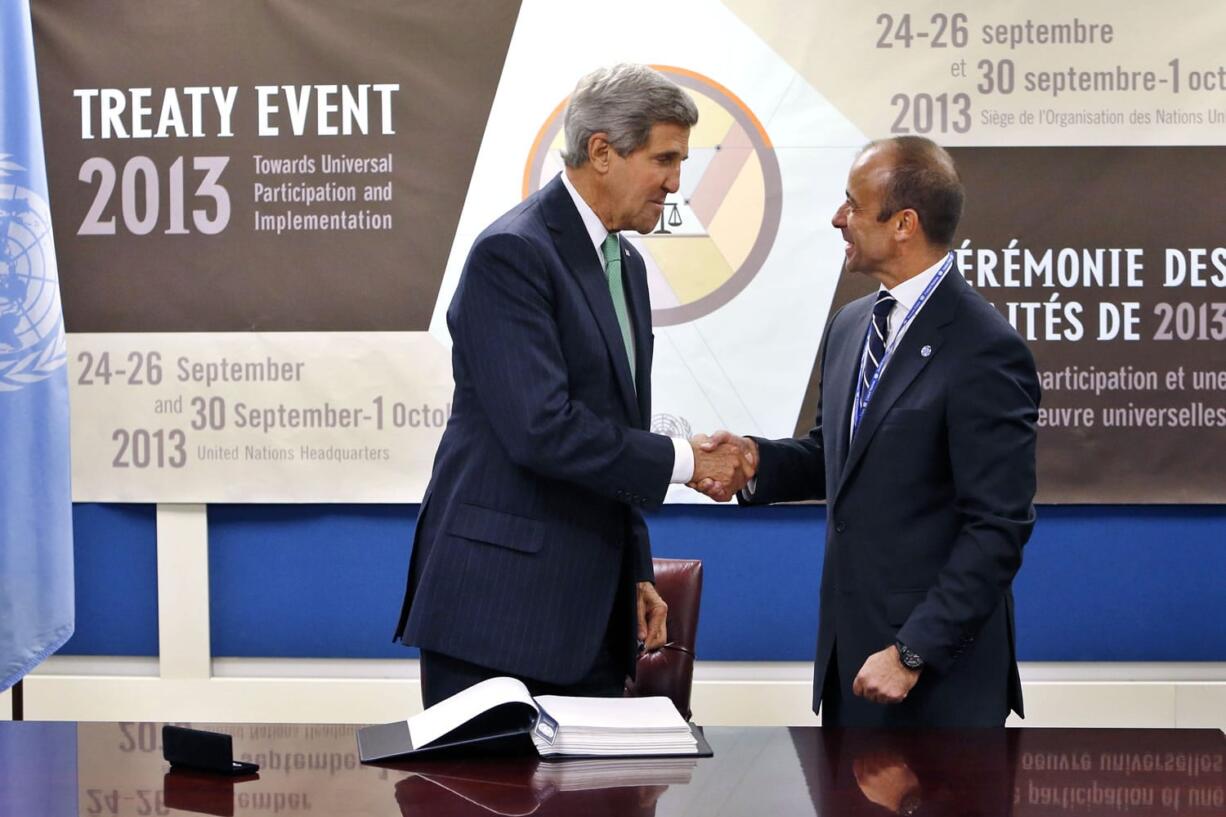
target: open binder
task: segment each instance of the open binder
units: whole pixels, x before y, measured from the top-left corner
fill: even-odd
[[[709,757],[714,754],[699,728],[684,721],[666,698],[596,699],[549,696],[533,699],[520,681],[509,678],[494,678],[478,684],[405,721],[359,728],[357,738],[360,760],[365,763],[434,758],[540,755],[543,760],[622,758]],[[550,705],[565,715],[560,722],[547,710]]]

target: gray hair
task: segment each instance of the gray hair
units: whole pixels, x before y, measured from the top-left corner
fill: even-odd
[[[609,143],[618,154],[624,157],[646,144],[653,126],[664,121],[690,127],[698,122],[698,109],[687,93],[661,73],[645,65],[620,64],[610,68],[599,69],[581,78],[572,94],[564,115],[565,143],[563,158],[566,165],[573,168],[581,167],[589,160],[588,143],[593,134],[607,133]]]

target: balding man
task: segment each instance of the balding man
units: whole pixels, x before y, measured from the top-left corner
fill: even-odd
[[[713,442],[737,440],[757,463],[757,476],[738,498],[748,504],[827,499],[827,531],[814,684],[814,710],[831,726],[909,727],[1002,725],[1009,711],[1023,712],[1015,649],[1012,583],[1034,523],[1036,418],[1040,394],[1033,356],[1007,321],[957,274],[950,249],[963,206],[964,190],[950,154],[926,138],[902,137],[871,143],[859,154],[849,173],[845,199],[831,221],[845,239],[845,269],[874,278],[879,290],[846,306],[831,318],[823,344],[821,402],[815,428],[803,439],[770,441],[713,434]],[[700,486],[721,499],[740,486],[708,482]]]

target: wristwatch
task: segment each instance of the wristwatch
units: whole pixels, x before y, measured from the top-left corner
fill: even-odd
[[[905,817],[911,817],[917,813],[922,803],[920,792],[917,790],[909,791],[902,799],[897,809],[896,813]]]
[[[910,670],[915,671],[921,670],[925,665],[924,660],[916,653],[900,641],[896,640],[895,645],[899,655],[899,659],[903,666]]]

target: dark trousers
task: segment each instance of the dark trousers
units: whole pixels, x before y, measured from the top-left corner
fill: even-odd
[[[844,715],[837,664],[837,651],[833,649],[827,667],[826,677],[820,681],[822,688],[820,712],[822,727],[839,728],[844,726],[843,719]],[[815,683],[820,682],[816,678]]]
[[[484,680],[510,674],[503,671],[478,665],[436,652],[421,650],[421,683],[423,706],[428,707]],[[532,695],[561,695],[595,697],[619,697],[623,695],[626,676],[624,664],[613,660],[606,645],[602,647],[595,663],[589,673],[574,684],[560,685],[514,675],[523,682]]]

